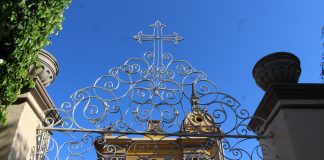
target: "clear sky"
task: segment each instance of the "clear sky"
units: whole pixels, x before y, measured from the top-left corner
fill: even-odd
[[[205,0],[198,1],[190,0],[166,0],[160,1],[148,0],[74,0],[66,12],[62,30],[59,35],[52,38],[52,45],[46,48],[58,59],[60,71],[56,80],[48,89],[49,93],[57,106],[68,99],[69,95],[78,89],[91,85],[99,76],[107,73],[110,68],[122,65],[127,58],[142,57],[144,51],[152,50],[152,45],[147,43],[141,46],[131,38],[140,31],[151,34],[152,30],[147,26],[159,20],[168,26],[164,32],[169,33],[176,32],[186,38],[177,45],[168,44],[165,50],[172,53],[176,59],[184,59],[191,62],[195,68],[206,72],[209,78],[217,85],[219,90],[228,93],[238,100],[253,113],[264,93],[255,83],[251,73],[254,65],[260,58],[270,53],[280,51],[286,51],[294,53],[301,59],[302,71],[300,82],[307,83],[320,83],[320,67],[322,48],[321,29],[324,22],[324,1],[320,0]]]
[[[241,102],[242,106],[249,109],[252,114],[258,105],[264,93],[255,83],[252,74],[253,65],[262,57],[273,52],[284,51],[292,52],[300,58],[302,66],[301,83],[320,83],[320,66],[323,49],[322,45],[321,30],[324,23],[324,0],[318,0],[194,0],[74,0],[66,12],[62,31],[56,36],[52,38],[52,44],[46,48],[56,57],[60,66],[60,71],[56,80],[47,90],[57,106],[66,101],[73,92],[83,87],[90,86],[98,77],[107,73],[110,68],[122,65],[128,58],[141,57],[145,51],[152,49],[152,45],[148,43],[140,45],[131,37],[141,31],[148,33],[153,33],[148,26],[158,20],[168,26],[163,33],[171,33],[175,32],[184,37],[184,41],[175,46],[170,43],[165,47],[165,51],[172,53],[175,59],[183,59],[191,62],[196,69],[204,71],[208,75],[208,79],[214,82],[220,91],[227,93]]]

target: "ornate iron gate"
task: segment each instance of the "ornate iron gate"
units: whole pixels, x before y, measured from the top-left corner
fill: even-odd
[[[205,73],[196,69],[187,61],[174,59],[172,54],[163,52],[163,42],[172,42],[176,44],[184,38],[175,33],[166,36],[161,32],[166,26],[158,21],[150,26],[154,29],[153,35],[148,35],[140,32],[134,37],[138,42],[153,41],[154,50],[144,53],[143,58],[133,58],[128,60],[121,66],[113,68],[106,74],[98,78],[92,86],[82,88],[71,95],[70,100],[54,110],[47,110],[43,114],[47,119],[38,127],[37,144],[32,159],[142,159],[215,159],[219,160],[226,159],[262,159],[262,154],[269,153],[269,147],[258,144],[257,139],[270,137],[255,134],[249,130],[248,123],[252,118],[248,111],[241,107],[240,103],[231,96],[219,91],[214,83],[208,79]]]

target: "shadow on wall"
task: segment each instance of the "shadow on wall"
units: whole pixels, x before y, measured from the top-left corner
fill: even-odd
[[[12,124],[8,124],[8,125],[1,127],[0,128],[0,160],[22,160],[27,158],[26,155],[28,153],[26,153],[29,149],[27,143],[23,140],[23,136],[19,133],[20,134],[15,135],[16,128],[17,127]],[[15,140],[13,139],[16,138]],[[12,141],[14,140],[15,142]]]
[[[0,129],[0,159],[3,160],[7,160],[8,158],[9,153],[11,148],[13,137],[14,139],[15,130],[16,126],[12,123],[10,123],[5,126],[1,126]]]
[[[22,160],[27,159],[27,153],[29,153],[30,149],[29,147],[28,149],[28,145],[27,143],[24,139],[22,135],[19,132],[16,136],[15,143],[18,143],[16,144],[11,145],[15,147],[12,147],[8,157],[8,160]]]
[[[21,114],[24,108],[24,107],[19,106],[17,105],[13,105],[8,108],[9,115],[8,113],[8,124],[4,126],[0,126],[0,160],[5,160],[26,159],[26,154],[28,150],[27,151],[28,147],[27,141],[23,140],[23,135],[19,134],[16,135],[17,128]]]

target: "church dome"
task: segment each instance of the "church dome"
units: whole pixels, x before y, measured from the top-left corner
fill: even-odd
[[[203,110],[202,110],[200,105],[199,104],[199,98],[196,93],[195,90],[194,84],[192,84],[192,93],[190,101],[191,103],[191,112],[188,113],[183,121],[182,127],[182,131],[185,132],[196,132],[194,133],[214,132],[217,130],[215,121],[214,120],[212,116],[207,113]]]
[[[191,132],[202,133],[207,132],[205,133],[211,132],[215,132],[216,130],[216,124],[213,118],[207,113],[202,112],[201,110],[196,110],[198,111],[192,111],[187,114],[183,122],[182,127],[182,131],[187,132]]]

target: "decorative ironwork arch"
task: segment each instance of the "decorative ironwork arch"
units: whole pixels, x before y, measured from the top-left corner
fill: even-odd
[[[58,108],[47,110],[43,112],[45,119],[42,126],[38,127],[37,144],[32,159],[88,159],[86,153],[91,152],[91,156],[96,156],[100,159],[124,159],[128,156],[138,157],[138,159],[160,158],[173,159],[191,158],[210,159],[262,159],[262,153],[266,154],[270,151],[268,147],[257,143],[256,139],[269,137],[256,134],[250,131],[247,124],[253,118],[246,109],[242,108],[240,103],[234,98],[227,94],[220,92],[215,84],[207,78],[207,74],[194,68],[191,63],[184,60],[175,60],[171,54],[163,52],[162,47],[165,41],[177,43],[184,39],[176,33],[169,35],[163,35],[162,29],[166,27],[158,21],[151,26],[154,30],[153,35],[146,35],[141,32],[133,38],[140,42],[145,41],[153,41],[154,51],[145,52],[142,58],[133,58],[128,60],[121,66],[113,68],[106,74],[98,78],[93,85],[78,90],[71,95],[69,101],[65,102]],[[52,116],[56,114],[60,116]]]

